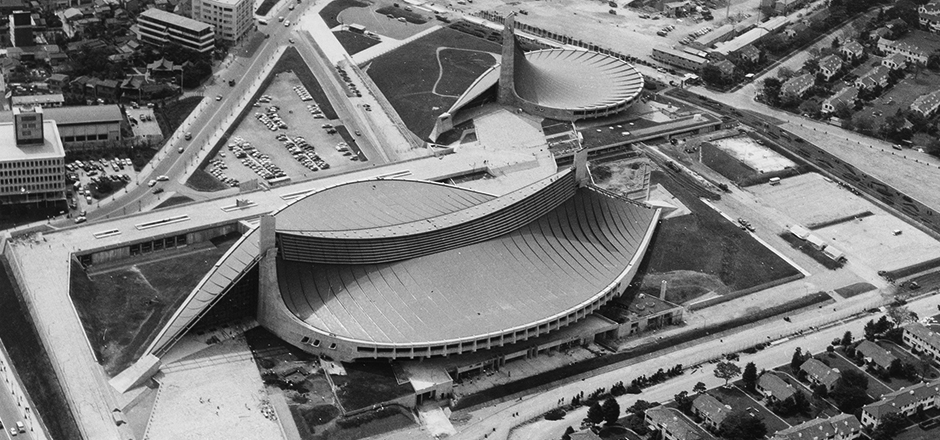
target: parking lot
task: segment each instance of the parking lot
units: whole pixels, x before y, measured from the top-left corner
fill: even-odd
[[[163,137],[161,130],[154,116],[153,108],[141,107],[136,109],[128,108],[127,111],[128,120],[135,136],[142,139],[149,139],[155,142],[159,142]]]
[[[106,197],[127,184],[138,178],[129,158],[111,158],[68,162],[66,168],[67,174],[71,176],[73,182],[69,188],[69,206],[72,212],[72,218],[80,217],[82,212],[92,211],[98,204],[98,196]]]
[[[315,177],[325,172],[336,173],[363,166],[361,156],[352,152],[341,135],[342,122],[337,119],[328,119],[328,112],[320,111],[318,103],[312,98],[293,72],[279,73],[259,101],[254,104],[254,112],[242,120],[227,143],[208,164],[205,170],[227,184],[232,185],[254,179],[276,183],[289,180],[296,181]]]

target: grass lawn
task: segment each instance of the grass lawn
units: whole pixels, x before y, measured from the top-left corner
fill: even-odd
[[[444,67],[444,74],[439,83],[446,85],[447,94],[436,93],[433,89],[438,82],[439,72],[437,48],[469,49],[495,53],[501,52],[498,45],[449,28],[442,28],[377,58],[366,67],[367,72],[398,113],[408,128],[422,139],[429,135],[438,116],[449,108],[456,100],[457,89],[461,92],[496,61],[492,57],[488,65],[482,64],[480,55],[474,52],[453,50],[445,58],[448,64],[457,68]]]
[[[334,35],[346,51],[351,55],[355,54],[380,43],[380,40],[359,33],[347,31],[335,31]]]
[[[814,416],[818,410],[820,417],[831,417],[840,414],[840,411],[827,401],[823,400],[822,408],[811,408],[807,414],[797,414],[786,417],[781,416],[786,422],[792,425],[796,425],[814,419]],[[789,366],[785,366],[785,368],[776,368],[776,375],[805,395],[811,403],[814,401],[813,397],[813,392],[806,383],[801,382],[794,376],[790,375]],[[749,393],[750,396],[758,399],[762,398],[757,393]],[[735,383],[743,390],[743,386],[739,381]]]
[[[356,0],[335,0],[324,7],[319,14],[329,28],[333,28],[339,25],[338,16],[345,9],[352,7],[366,7],[370,5],[369,3],[363,2]]]
[[[923,374],[922,362],[920,358],[891,341],[883,340],[875,341],[879,346],[884,348],[889,351],[903,363],[908,363],[917,368],[918,373]],[[916,383],[905,380],[907,379],[892,378],[891,381],[886,383],[891,387],[897,389],[903,386],[906,387]],[[940,374],[936,368],[931,365],[928,368],[926,380],[930,381],[939,378]]]
[[[77,262],[73,264],[70,283],[70,293],[95,354],[108,375],[112,377],[137,360],[156,333],[166,322],[182,301],[235,241],[236,235],[220,241],[202,243],[157,254],[148,254],[145,258],[151,258],[135,264],[130,259],[125,266],[90,275]]]
[[[229,186],[223,183],[201,168],[196,170],[186,182],[186,186],[201,192],[210,192],[221,191],[230,188]]]
[[[343,365],[347,372],[347,376],[331,375],[335,388],[335,393],[347,412],[383,402],[415,392],[410,384],[399,385],[389,363],[373,362],[360,362],[355,364],[345,363]]]
[[[327,437],[330,440],[357,440],[377,436],[416,425],[413,420],[403,414],[397,412],[389,416],[376,419],[363,424],[354,428],[330,430]]]
[[[188,203],[193,201],[193,199],[189,197],[185,196],[173,196],[164,201],[158,205],[155,209],[165,208],[177,205]]]
[[[757,172],[732,156],[711,143],[706,142],[701,144],[701,156],[703,164],[727,178],[733,182],[740,182],[757,174]]]
[[[825,354],[819,354],[814,357],[832,368],[836,368],[842,371],[852,370],[863,373],[869,380],[867,391],[872,398],[876,399],[883,394],[889,393],[893,391],[891,388],[882,384],[874,377],[841,355],[830,356]]]
[[[728,388],[720,387],[708,391],[708,393],[722,402],[730,406],[736,411],[744,411],[749,409],[753,414],[764,422],[767,427],[769,434],[789,427],[790,426],[758,402],[736,387]]]
[[[675,274],[675,280],[680,286],[683,279],[689,281],[684,288],[667,290],[667,299],[680,303],[714,290],[719,294],[727,294],[797,274],[796,270],[737,226],[729,222],[699,199],[699,195],[662,171],[654,171],[651,178],[653,184],[661,184],[691,210],[692,214],[669,219],[662,221],[654,236],[640,269],[635,283],[641,285],[640,291],[649,294],[658,294],[662,274]],[[648,277],[650,282],[644,282]]]
[[[836,289],[835,292],[839,295],[844,298],[850,298],[857,295],[868,292],[877,288],[869,283],[861,282],[860,283],[856,283]]]
[[[382,15],[391,16],[396,19],[400,18],[404,18],[407,22],[415,24],[423,24],[427,22],[427,20],[423,15],[410,11],[404,10],[406,9],[391,6],[387,6],[374,11],[377,13]]]
[[[43,420],[52,438],[59,439],[81,439],[81,433],[74,419],[47,353],[35,329],[31,315],[19,299],[21,293],[14,285],[4,257],[0,256],[0,337],[13,365]]]
[[[255,12],[256,15],[263,16],[267,14],[278,2],[278,0],[264,0],[260,6],[259,6]]]
[[[202,100],[203,96],[190,96],[165,104],[154,110],[156,118],[165,139],[169,139],[170,137]]]

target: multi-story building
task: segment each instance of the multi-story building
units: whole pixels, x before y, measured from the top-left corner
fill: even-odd
[[[861,420],[862,425],[872,428],[877,426],[882,417],[890,413],[899,413],[909,416],[913,415],[919,407],[926,410],[938,407],[940,403],[940,379],[927,383],[922,382],[882,396],[881,400],[862,407]]]
[[[841,71],[843,63],[841,58],[833,53],[820,59],[818,63],[820,72],[827,82],[830,80]]]
[[[707,63],[707,59],[704,55],[696,53],[692,53],[682,50],[665,47],[653,48],[651,57],[655,60],[667,64],[698,73],[702,71]]]
[[[724,404],[714,397],[708,394],[701,394],[693,400],[692,406],[692,410],[696,415],[702,419],[705,426],[717,432],[722,422],[732,413],[732,407],[728,405]]]
[[[926,4],[919,6],[918,10],[919,16],[919,23],[923,29],[927,29],[933,32],[940,32],[940,1],[934,0]]]
[[[860,422],[854,415],[846,414],[840,414],[829,418],[819,418],[808,421],[777,432],[772,438],[772,440],[852,440],[859,438],[862,433],[862,427]]]
[[[760,50],[754,46],[749,44],[739,49],[738,53],[741,58],[755,64],[759,63],[761,54]]]
[[[138,16],[138,29],[140,41],[150,44],[160,46],[167,44],[177,44],[185,49],[201,53],[209,53],[215,48],[215,34],[211,25],[158,9],[153,8],[145,11]]]
[[[216,38],[231,43],[237,42],[253,25],[252,0],[193,0],[192,5],[192,17],[197,20],[214,26]]]
[[[13,121],[0,124],[0,203],[6,204],[61,200],[65,198],[66,187],[64,177],[64,152],[55,122],[43,119],[43,112],[41,107],[33,108],[13,108]]]
[[[55,122],[60,142],[62,146],[70,151],[94,148],[104,146],[117,146],[122,139],[121,127],[124,117],[119,107],[113,105],[83,106],[75,106],[44,109],[44,120]],[[9,121],[10,113],[0,114],[0,121]]]
[[[910,109],[919,113],[926,118],[932,117],[940,107],[940,90],[917,97],[912,103]],[[935,335],[935,339],[930,341],[932,344],[935,340],[937,345],[929,347],[933,349],[927,352],[933,354],[934,358],[940,360],[940,341],[936,341],[940,336],[936,336],[936,333],[931,332],[925,326],[923,329]],[[919,330],[912,337],[918,337],[923,336]],[[907,342],[908,334],[907,329],[905,332],[905,342]],[[923,351],[920,347],[910,344],[919,350]],[[928,350],[928,346],[923,348]]]
[[[30,12],[26,11],[16,11],[9,15],[9,21],[10,45],[14,47],[31,46],[35,45],[33,35],[34,23]]]
[[[902,70],[906,68],[907,62],[906,57],[901,54],[897,53],[893,53],[882,59],[882,65],[892,70]]]
[[[811,74],[802,74],[804,75],[797,76],[790,79],[783,84],[781,88],[781,94],[794,97],[800,97],[808,91],[812,87],[815,85],[815,76]]]
[[[903,338],[903,342],[917,352],[931,356],[935,360],[940,360],[940,334],[936,333],[920,323],[913,323],[904,327]],[[930,111],[925,116],[934,114],[940,104],[940,90],[920,97],[915,102],[926,96],[931,96],[932,98],[929,105],[925,103],[917,108],[912,104],[911,109],[917,111]]]
[[[914,45],[903,42],[891,40],[884,38],[880,38],[878,41],[878,49],[888,54],[895,53],[903,55],[910,64],[926,64],[928,59],[928,53],[924,50]]]
[[[864,46],[857,42],[853,40],[842,45],[840,49],[840,53],[844,56],[847,61],[853,61],[861,58],[864,54]]]
[[[888,68],[881,65],[878,65],[871,69],[860,77],[854,82],[855,87],[861,90],[870,90],[879,87],[886,87],[888,84],[888,75],[890,71]]]

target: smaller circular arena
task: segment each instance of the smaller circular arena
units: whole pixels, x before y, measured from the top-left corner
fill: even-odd
[[[525,53],[524,58],[513,66],[513,88],[520,107],[531,113],[563,120],[574,120],[601,117],[621,112],[627,109],[641,93],[644,83],[643,75],[631,65],[617,58],[597,52],[567,49],[546,49]]]

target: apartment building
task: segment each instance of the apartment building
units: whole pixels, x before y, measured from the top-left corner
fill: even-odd
[[[138,30],[140,40],[145,43],[160,46],[167,44],[177,44],[186,49],[201,53],[210,53],[215,48],[215,34],[211,25],[154,8],[144,11],[138,18]]]
[[[898,41],[890,40],[881,37],[878,41],[878,49],[888,54],[897,53],[902,55],[907,59],[908,63],[926,64],[928,59],[928,53],[922,49],[914,45]]]
[[[919,383],[882,396],[881,400],[862,407],[861,422],[863,426],[873,428],[877,426],[883,416],[895,412],[910,416],[916,412],[918,407],[926,410],[937,407],[940,402],[940,379],[927,383]]]
[[[917,352],[931,356],[935,360],[940,360],[940,334],[931,330],[925,326],[919,323],[913,323],[904,327],[903,338],[903,342]],[[935,91],[930,94],[919,97],[911,107],[913,110],[921,112],[926,116],[934,114],[940,104],[940,91]],[[929,103],[925,101],[921,102],[919,106],[914,108],[923,97],[931,96]]]
[[[777,432],[771,439],[774,440],[854,440],[860,437],[862,433],[862,427],[860,422],[854,415],[846,414],[841,414],[828,418],[819,418],[808,421]]]
[[[249,0],[192,0],[192,15],[194,19],[214,26],[215,36],[219,39],[231,43],[238,41],[254,26],[252,10],[253,1]]]

